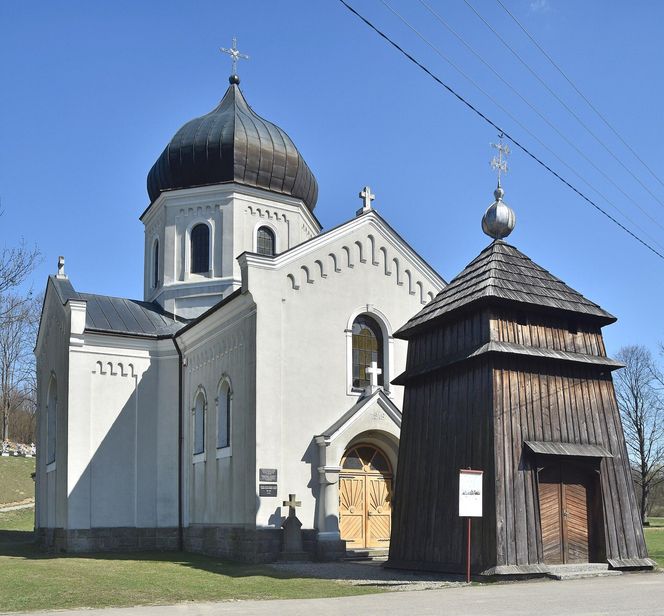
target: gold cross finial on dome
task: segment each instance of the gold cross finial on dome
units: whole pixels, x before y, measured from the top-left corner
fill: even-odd
[[[498,180],[498,187],[500,187],[501,173],[507,173],[508,171],[507,158],[511,151],[508,144],[503,144],[502,140],[504,136],[502,132],[499,136],[499,144],[490,143],[491,147],[495,148],[498,152],[498,157],[494,156],[491,161],[491,169],[497,170]]]
[[[237,63],[239,59],[249,59],[249,56],[241,53],[237,48],[237,38],[234,36],[232,40],[232,44],[231,48],[225,48],[221,47],[220,50],[223,53],[227,54],[231,57],[232,61],[232,77],[237,75]]]

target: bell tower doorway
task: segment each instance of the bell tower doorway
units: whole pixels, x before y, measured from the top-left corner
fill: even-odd
[[[544,562],[551,564],[561,564],[595,562],[602,544],[601,537],[603,528],[601,509],[601,500],[597,474],[592,469],[560,459],[553,459],[540,469],[538,475],[541,533]]]
[[[361,444],[350,447],[342,457],[339,481],[339,526],[341,539],[345,540],[348,549],[377,548],[389,548],[391,525],[391,508],[393,473],[387,457],[378,447],[368,444]]]

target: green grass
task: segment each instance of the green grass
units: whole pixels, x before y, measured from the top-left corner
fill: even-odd
[[[171,604],[188,601],[224,601],[248,599],[276,599],[333,597],[383,592],[381,587],[364,587],[324,580],[291,576],[268,567],[236,564],[187,553],[138,553],[79,555],[44,554],[32,542],[33,508],[0,514],[0,612],[63,609],[81,607],[91,608],[159,604]]]
[[[0,457],[0,505],[23,500],[34,497],[35,486],[31,474],[35,469],[35,458],[15,457],[11,456],[9,457]]]
[[[0,513],[0,555],[2,552],[2,545],[3,541],[2,536],[3,531],[18,531],[32,533],[34,526],[34,507],[27,508]]]
[[[644,528],[644,532],[649,554],[650,557],[657,562],[660,567],[664,567],[664,518],[660,517],[656,518],[649,518],[650,527]]]

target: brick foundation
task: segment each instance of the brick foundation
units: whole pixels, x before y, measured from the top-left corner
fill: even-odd
[[[254,563],[274,562],[280,560],[281,552],[282,533],[281,529],[259,528],[246,528],[235,526],[213,525],[193,525],[184,529],[185,537],[185,550],[202,553],[219,558]],[[303,532],[303,550],[311,560],[338,560],[346,556],[345,541],[318,541],[317,530],[306,528]]]
[[[66,530],[61,528],[45,528],[37,529],[35,535],[37,542],[42,546],[47,549],[72,553],[129,551],[173,551],[178,549],[178,528],[152,528],[112,527],[110,528],[101,528]]]

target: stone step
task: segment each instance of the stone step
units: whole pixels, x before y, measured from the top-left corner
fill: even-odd
[[[347,549],[345,560],[349,561],[372,560],[386,560],[389,553],[389,549],[383,548],[369,548],[365,549]]]
[[[610,570],[608,564],[604,563],[577,563],[579,564],[556,565],[549,566],[548,577],[558,580],[578,579],[596,577],[621,575],[621,571]]]
[[[555,573],[549,573],[547,577],[557,580],[562,580],[579,579],[600,577],[617,576],[622,575],[622,571],[610,570],[597,572],[590,571],[586,572]]]
[[[549,570],[553,572],[559,571],[564,572],[591,571],[605,571],[609,569],[608,563],[573,563],[569,564],[548,565]]]

